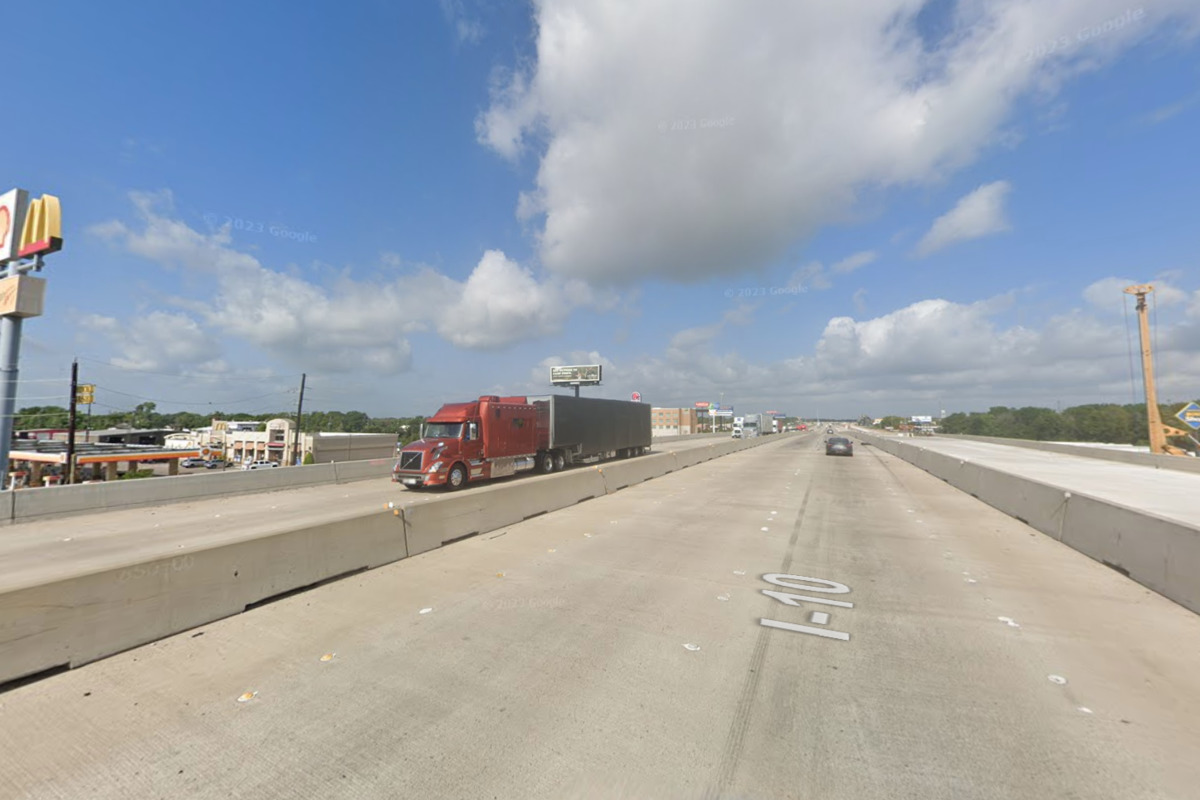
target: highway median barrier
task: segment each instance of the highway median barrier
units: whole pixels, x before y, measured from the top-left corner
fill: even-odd
[[[534,477],[518,477],[506,482],[484,486],[466,493],[444,495],[430,502],[407,504],[402,507],[409,556],[429,551],[454,541],[507,526],[541,514],[567,507],[607,493],[605,481],[598,467],[584,467],[553,475]]]
[[[860,437],[875,447],[913,464],[976,498],[1193,611],[1200,614],[1200,583],[1195,576],[1200,573],[1200,527],[1169,519],[1147,512],[946,454],[940,453],[901,439],[860,433]]]
[[[0,493],[11,506],[11,512],[4,515],[4,507],[0,506],[0,524],[90,513],[106,510],[157,505],[216,497],[348,482],[390,476],[392,461],[376,459],[367,461],[326,463],[302,466],[254,470],[229,469],[198,474],[58,486],[47,489],[29,489]]]
[[[352,513],[274,532],[126,562],[31,586],[13,585],[0,589],[0,683],[64,667],[74,667],[235,614],[278,597],[347,574],[375,567],[407,557],[403,517],[388,510]]]
[[[677,469],[677,462],[671,452],[653,454],[630,459],[605,462],[598,466],[608,493],[658,477],[665,475]]]

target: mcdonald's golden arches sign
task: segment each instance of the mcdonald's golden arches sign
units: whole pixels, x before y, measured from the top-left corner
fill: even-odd
[[[62,246],[62,232],[61,203],[55,195],[45,195],[31,202],[28,197],[28,193],[21,189],[14,189],[0,196],[0,264],[18,258],[29,258],[58,251]]]

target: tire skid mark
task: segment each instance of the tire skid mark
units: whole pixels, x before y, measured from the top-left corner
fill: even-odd
[[[769,628],[760,627],[747,672],[722,752],[721,761],[714,784],[705,795],[706,800],[714,800],[725,796],[738,768],[762,673],[762,667],[772,633]],[[782,573],[790,573],[794,552],[801,530],[812,491],[814,474],[810,474],[809,481],[795,522],[781,570]]]

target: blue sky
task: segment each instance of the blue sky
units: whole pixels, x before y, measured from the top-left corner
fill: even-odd
[[[47,2],[8,10],[11,28],[45,34],[15,39],[9,62],[23,65],[0,141],[2,185],[61,197],[67,244],[47,262],[47,314],[25,322],[19,405],[64,404],[71,359],[80,358],[81,380],[97,384],[97,410],[123,409],[151,399],[163,410],[272,412],[294,408],[300,373],[308,373],[308,407],[408,416],[483,393],[544,393],[552,363],[604,363],[606,384],[590,393],[674,406],[723,397],[741,411],[774,409],[810,416],[908,414],[1135,399],[1123,285],[1153,281],[1161,396],[1181,401],[1200,396],[1200,158],[1200,7],[1186,0],[1085,0],[823,3],[548,0],[532,4],[469,0],[339,5],[309,2],[191,4]]]

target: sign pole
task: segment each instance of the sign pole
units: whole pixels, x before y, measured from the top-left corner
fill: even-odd
[[[0,196],[0,467],[4,473],[5,480],[2,485],[6,489],[11,450],[17,389],[20,338],[23,318],[39,316],[43,313],[45,280],[25,273],[42,271],[44,255],[59,251],[62,245],[61,206],[58,197],[46,195],[31,201],[26,190],[15,188]]]
[[[3,470],[3,487],[8,488],[9,461],[14,427],[14,419],[18,377],[18,358],[22,318],[5,316],[0,318],[0,466]],[[8,277],[11,273],[10,269],[6,266],[2,277]]]

